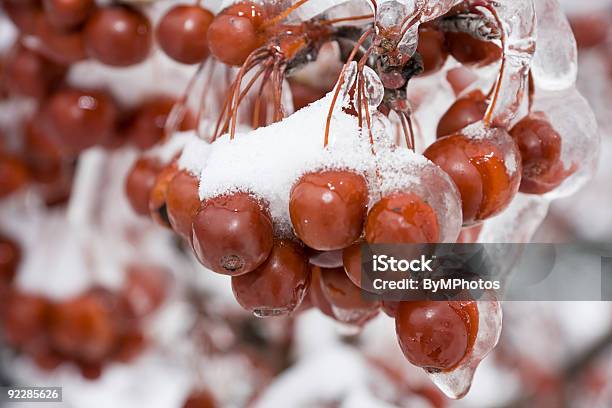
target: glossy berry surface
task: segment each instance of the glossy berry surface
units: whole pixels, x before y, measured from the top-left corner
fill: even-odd
[[[271,218],[267,210],[253,197],[246,193],[238,193],[221,196],[204,201],[193,222],[192,231],[192,245],[199,260],[207,267],[218,273],[234,276],[241,275],[253,271],[266,260],[273,246],[273,230]]]
[[[455,368],[472,349],[478,332],[478,311],[475,302],[437,301],[413,301],[400,303],[395,313],[396,333],[402,350],[407,359],[414,365],[433,371],[447,371]]]
[[[88,21],[85,30],[85,45],[89,56],[107,65],[119,67],[124,67],[137,64],[144,61],[148,57],[152,44],[152,28],[147,17],[134,9],[122,6],[111,6],[97,10]]]
[[[502,50],[499,46],[492,42],[480,40],[467,33],[459,32],[446,32],[446,38],[447,46],[450,53],[457,61],[464,65],[478,67],[489,65],[501,59],[502,55]]]
[[[259,47],[263,45],[265,38],[259,30],[263,20],[262,8],[253,2],[248,1],[235,4],[227,8],[215,17],[210,26],[208,32],[208,41],[210,52],[218,59],[226,64],[236,66],[241,66],[252,52]]]
[[[166,205],[168,217],[171,225],[175,232],[187,239],[191,239],[191,232],[193,221],[200,207],[199,188],[200,181],[198,177],[185,170],[181,170],[173,178],[168,186],[166,197]]]
[[[460,134],[456,134],[436,140],[424,153],[425,156],[443,169],[453,180],[461,195],[464,225],[468,225],[476,221],[483,220],[498,213],[506,207],[514,197],[520,184],[520,160],[516,161],[517,153],[503,151],[490,141],[484,138],[472,139]],[[505,161],[507,157],[511,157],[513,161],[507,165]],[[518,154],[518,148],[514,146],[510,149],[516,149]]]
[[[384,197],[373,206],[368,215],[365,228],[365,238],[370,243],[430,243],[437,242],[440,237],[440,229],[437,216],[433,208],[416,194],[407,192],[396,192]]]
[[[115,129],[118,114],[118,110],[113,99],[108,93],[99,90],[65,89],[52,95],[43,108],[43,115],[49,130],[56,139],[60,141],[65,149],[75,153],[102,143],[110,138]]]
[[[86,20],[95,7],[95,0],[43,0],[44,11],[47,17],[54,26],[62,30],[69,30],[77,27],[86,21]]]
[[[417,51],[422,58],[424,67],[423,75],[428,75],[439,71],[444,65],[448,57],[448,52],[446,48],[444,33],[438,30],[433,26],[428,24],[424,24],[419,27],[419,35]]]
[[[156,34],[157,40],[161,48],[168,56],[177,61],[186,64],[194,64],[203,61],[209,54],[207,35],[208,29],[215,16],[208,10],[199,6],[180,5],[170,9],[167,14],[162,17],[157,27]]]
[[[456,133],[469,125],[482,120],[488,107],[488,103],[485,96],[481,91],[475,90],[460,98],[455,101],[444,114],[439,121],[436,134],[438,138]]]
[[[310,282],[310,266],[302,248],[294,242],[287,240],[276,240],[268,258],[263,264],[253,271],[244,275],[232,277],[232,288],[237,301],[244,308],[261,317],[288,314],[295,310],[303,299]]]
[[[292,223],[297,236],[309,247],[319,250],[333,250],[345,248],[357,240],[361,234],[365,215],[367,209],[368,191],[365,179],[360,175],[347,171],[323,171],[304,175],[293,187],[290,195],[289,210]]]
[[[358,287],[363,288],[362,283],[362,270],[361,272],[362,264],[361,248],[362,242],[357,242],[346,248],[342,250],[342,254],[343,266],[346,273],[350,280]]]
[[[170,228],[170,224],[167,211],[167,195],[168,187],[170,182],[178,172],[177,163],[174,161],[165,166],[157,175],[155,182],[149,196],[149,210],[152,218],[158,225]]]
[[[148,216],[149,214],[149,201],[151,196],[151,192],[157,179],[157,176],[161,170],[162,166],[160,162],[153,158],[143,157],[136,161],[128,173],[125,184],[125,191],[129,202],[133,210],[138,214]]]
[[[561,157],[562,141],[560,135],[546,119],[540,117],[535,113],[521,120],[510,132],[520,149],[523,165],[523,170],[520,191],[524,193],[535,194],[544,194],[558,187],[572,172],[565,171]]]
[[[348,278],[343,268],[324,269],[320,268],[320,277],[319,282],[322,295],[331,308],[332,314],[335,319],[341,322],[353,325],[361,326],[373,318],[379,313],[380,307],[380,302],[376,300],[366,298],[366,294]]]
[[[311,283],[308,292],[308,299],[312,305],[328,317],[335,319],[335,315],[331,304],[323,291],[322,282],[322,273],[328,268],[323,268],[316,266],[311,266]]]

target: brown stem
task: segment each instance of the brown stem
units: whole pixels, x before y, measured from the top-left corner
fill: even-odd
[[[535,84],[533,74],[530,68],[528,76],[528,110],[529,114],[530,113],[532,109],[534,101],[535,89]]]
[[[341,89],[344,82],[344,76],[348,67],[351,63],[359,49],[362,46],[369,36],[373,34],[374,30],[370,28],[363,34],[355,45],[341,71],[339,77],[329,110],[326,122],[325,134],[324,139],[324,147],[327,147],[329,140],[329,133],[331,125],[331,121],[333,114],[334,108],[336,103]]]
[[[264,71],[268,68],[266,64],[262,64],[259,70],[251,79],[247,85],[241,93],[235,97],[235,101],[236,101],[232,110],[230,140],[233,140],[235,135],[235,131],[237,123],[238,109],[242,101],[246,96],[254,84],[259,78]],[[236,88],[237,93],[240,89],[240,83]]]
[[[325,20],[320,23],[322,25],[332,25],[337,23],[355,21],[366,20],[371,19],[375,17],[374,14],[366,14],[368,15],[363,15],[348,17],[339,18],[335,19]]]
[[[162,141],[167,139],[170,135],[175,133],[183,119],[187,108],[186,107],[190,94],[194,86],[204,67],[205,63],[201,62],[198,66],[195,72],[189,80],[184,92],[172,109],[164,127],[164,134]]]
[[[261,110],[261,104],[263,93],[265,86],[268,82],[273,71],[268,67],[261,82],[259,90],[257,95],[255,101],[253,112],[253,123],[252,125],[253,129],[257,129],[259,126],[259,122]]]
[[[231,117],[232,108],[235,94],[237,93],[236,88],[238,85],[238,93],[240,88],[239,84],[241,81],[243,75],[257,65],[265,54],[265,49],[258,49],[251,53],[241,68],[237,76],[227,93],[225,101],[217,122],[214,134],[213,141],[215,140],[228,128]],[[225,122],[223,121],[225,117]],[[221,127],[222,122],[223,126]]]
[[[501,89],[503,76],[504,76],[506,63],[506,34],[503,28],[503,25],[499,16],[497,12],[494,7],[489,5],[484,7],[492,13],[497,23],[500,28],[501,35],[502,57],[502,61],[499,72],[495,87],[495,91],[491,102],[488,107],[483,120],[486,127],[491,127],[492,122],[493,118],[493,114],[498,100]]]
[[[206,85],[207,84],[211,84],[215,69],[217,66],[217,60],[212,60],[206,82],[204,90],[202,91],[198,111],[196,129],[196,133],[201,139],[200,129],[201,131],[201,123],[205,113],[206,109],[206,99],[209,93],[211,87]]]
[[[267,28],[275,25],[281,22],[286,18],[294,11],[306,3],[311,0],[299,0],[298,2],[285,10],[283,12],[272,18],[263,22],[260,27],[261,30],[265,30]]]

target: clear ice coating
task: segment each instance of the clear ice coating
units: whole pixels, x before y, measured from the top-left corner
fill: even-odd
[[[560,136],[562,141],[561,150],[561,159],[564,165],[564,169],[572,174],[559,186],[544,196],[551,200],[574,194],[590,180],[598,163],[601,140],[597,125],[596,119],[588,103],[574,87],[567,90],[552,92],[539,92],[534,101],[533,112],[539,112],[543,113]]]
[[[376,15],[376,22],[377,34],[387,40],[395,41],[402,60],[406,60],[413,55],[417,48],[418,42],[418,29],[420,23],[432,20],[444,14],[452,7],[463,0],[443,0],[439,1],[417,0],[384,0],[378,2],[378,9]]]
[[[557,0],[535,0],[537,19],[537,43],[532,65],[532,71],[536,84],[540,88],[548,90],[556,90],[567,89],[575,84],[578,70],[577,59],[577,48],[574,36],[568,21]]]
[[[466,395],[470,388],[475,371],[480,363],[496,345],[500,337],[502,325],[502,311],[500,303],[491,295],[487,300],[485,294],[482,300],[477,301],[479,318],[478,334],[474,345],[469,355],[455,369],[446,372],[428,373],[429,376],[436,385],[447,397],[455,399],[461,398]]]
[[[535,51],[535,31],[536,21],[535,6],[532,0],[500,0],[490,3],[495,18],[501,23],[503,34],[503,62],[502,69],[498,78],[496,103],[489,107],[493,125],[509,128],[520,109],[522,99],[526,91],[528,75],[533,55]],[[484,9],[485,14],[492,11]]]
[[[399,191],[415,193],[431,206],[438,216],[438,221],[440,229],[440,242],[454,243],[460,233],[462,221],[462,211],[460,195],[450,177],[435,164],[406,148],[397,148],[377,152],[377,166],[380,177],[378,181],[379,190],[371,192],[370,197],[375,198]]]
[[[384,87],[378,75],[371,67],[365,66],[363,72],[363,76],[365,84],[365,90],[368,97],[368,104],[370,109],[374,110],[378,108],[382,101],[384,96]]]
[[[336,86],[340,86],[338,96],[338,100],[342,106],[347,106],[350,104],[351,100],[350,92],[354,85],[357,79],[357,62],[353,61],[352,60],[346,68],[343,74],[343,78],[342,83]],[[338,107],[336,105],[336,110]]]

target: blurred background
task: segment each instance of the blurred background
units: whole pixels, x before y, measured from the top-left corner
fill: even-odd
[[[44,406],[73,407],[280,407],[612,407],[612,303],[600,302],[506,302],[500,343],[478,369],[470,392],[462,401],[448,400],[421,370],[408,364],[398,347],[392,319],[382,313],[361,330],[340,324],[304,304],[304,311],[291,317],[259,319],[238,307],[227,278],[203,271],[181,239],[133,212],[124,193],[124,178],[141,151],[151,146],[146,134],[163,132],[163,123],[196,68],[173,63],[157,49],[143,64],[118,70],[92,61],[78,61],[67,72],[48,55],[36,60],[14,25],[20,16],[0,14],[0,130],[3,134],[1,154],[7,157],[16,138],[24,135],[31,156],[27,160],[34,180],[25,188],[0,200],[0,312],[3,324],[0,330],[0,385],[62,386],[64,403]],[[579,242],[587,252],[610,251],[612,239],[612,0],[561,1],[577,40],[579,56],[578,89],[588,100],[597,117],[602,139],[600,164],[595,176],[580,193],[554,202],[533,236],[533,242]],[[5,83],[15,54],[22,58],[21,66],[45,77],[45,84],[64,81],[75,87],[102,87],[123,106],[117,115],[132,143],[127,147],[110,141],[108,146],[85,150],[77,160],[55,160],[54,152],[36,132],[37,94],[50,91],[33,82],[25,98],[18,82]],[[34,323],[51,308],[65,323],[48,332]],[[19,169],[8,159],[10,170],[0,169],[0,188],[18,182]],[[49,338],[62,346],[62,354],[49,347]],[[293,84],[294,99],[300,96],[299,84]],[[159,16],[167,5],[151,13],[151,17]],[[18,403],[13,406],[39,406],[33,403]],[[71,55],[63,48],[60,55]]]

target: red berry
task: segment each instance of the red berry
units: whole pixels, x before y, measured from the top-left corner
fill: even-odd
[[[570,17],[570,24],[575,37],[578,48],[583,49],[591,48],[605,43],[609,36],[612,21],[607,13],[599,13],[595,14],[574,15]]]
[[[139,106],[131,116],[125,132],[127,139],[134,145],[143,150],[149,149],[159,142],[164,137],[167,120],[173,108],[177,102],[175,98],[161,95],[149,99]],[[179,130],[189,130],[195,128],[196,120],[192,114],[188,111],[179,126]]]
[[[64,148],[73,153],[77,153],[83,150],[103,143],[112,137],[117,122],[118,110],[112,97],[104,91],[96,90],[65,89],[52,95],[43,108],[42,112],[52,136],[61,142]]]
[[[95,0],[43,0],[44,9],[47,17],[52,24],[58,29],[67,30],[72,29],[84,23],[89,15],[95,7]]]
[[[114,317],[105,296],[93,291],[75,298],[67,300],[54,305],[51,313],[50,328],[50,333],[53,344],[56,349],[67,356],[90,363],[97,363],[105,360],[113,350],[117,339],[117,329]]]
[[[362,242],[357,242],[352,245],[344,249],[342,253],[343,266],[347,275],[352,282],[357,286],[363,289],[362,280],[362,261],[361,250]]]
[[[234,276],[241,275],[253,271],[267,259],[273,246],[273,228],[271,219],[267,210],[263,208],[259,201],[247,193],[237,193],[229,195],[224,195],[204,201],[193,222],[192,233],[192,244],[198,258],[203,265],[218,273]]]
[[[160,162],[154,158],[142,157],[136,161],[130,170],[126,178],[125,191],[132,208],[137,214],[147,216],[150,214],[149,207],[149,202],[154,185],[158,174],[161,170],[162,166]]]
[[[294,108],[296,111],[305,107],[314,102],[323,98],[329,91],[329,89],[322,89],[316,88],[310,84],[306,84],[294,79],[289,79],[289,83],[291,90]]]
[[[213,395],[207,390],[203,389],[200,389],[192,392],[184,403],[182,408],[216,408],[217,404]]]
[[[4,198],[21,189],[29,182],[29,176],[27,168],[24,162],[20,158],[10,155],[4,154],[0,154],[0,199]]]
[[[523,168],[520,192],[534,194],[544,194],[559,186],[572,172],[565,170],[561,159],[562,141],[561,137],[549,122],[543,118],[539,118],[537,113],[528,116],[522,120],[509,132],[518,145],[521,153]]]
[[[319,250],[333,250],[345,248],[357,240],[361,234],[368,202],[368,193],[367,184],[363,176],[347,171],[339,171],[334,170],[305,174],[293,187],[290,195],[289,210],[292,223],[297,236],[309,247]]]
[[[137,327],[133,327],[126,333],[122,335],[117,349],[112,356],[113,360],[126,363],[130,362],[140,354],[141,354],[147,345],[147,340],[141,329]]]
[[[208,10],[197,5],[178,5],[169,10],[167,14],[163,16],[158,25],[156,33],[157,39],[160,46],[165,53],[176,61],[186,64],[194,64],[203,61],[209,54],[207,36],[208,29],[215,16]]]
[[[310,282],[310,268],[302,247],[290,240],[276,240],[268,258],[263,264],[253,271],[244,275],[232,277],[232,288],[237,301],[244,308],[261,317],[283,315],[293,312],[302,301]]]
[[[263,21],[263,15],[261,7],[250,1],[246,1],[238,3],[227,8],[215,17],[208,29],[208,43],[210,51],[217,59],[228,65],[241,66],[252,52],[263,45],[265,39],[263,35],[259,32],[259,28]]]
[[[172,228],[180,235],[189,240],[191,237],[191,232],[193,221],[199,209],[201,204],[199,196],[199,178],[188,171],[182,170],[177,173],[168,186],[166,197],[166,203],[168,216]]]
[[[22,0],[3,0],[1,3],[2,9],[22,34],[33,34],[35,31],[39,20],[43,18],[43,12],[38,1]]]
[[[448,52],[445,43],[445,37],[443,33],[430,24],[422,24],[419,28],[419,35],[417,51],[423,59],[424,70],[422,74],[427,75],[437,72],[444,66],[448,57]]]
[[[25,124],[24,131],[25,158],[32,177],[36,182],[45,183],[50,183],[59,179],[64,171],[67,164],[68,158],[64,159],[60,141],[52,135],[45,122],[41,119],[39,114]]]
[[[310,286],[308,290],[308,297],[313,306],[317,307],[321,312],[327,316],[335,319],[334,311],[333,311],[331,303],[327,299],[322,289],[322,285],[321,276],[324,269],[320,267],[316,266],[311,266],[311,282]]]
[[[149,196],[149,209],[151,217],[158,225],[170,228],[170,224],[167,211],[167,195],[168,187],[170,182],[179,171],[175,160],[167,165],[157,174],[155,182]]]
[[[413,193],[403,192],[396,192],[384,197],[373,206],[368,215],[365,230],[365,237],[367,242],[372,243],[434,243],[440,240],[440,229],[436,213],[433,208],[417,195]]]
[[[402,350],[407,359],[414,365],[433,371],[446,371],[451,370],[457,366],[471,350],[475,342],[478,331],[478,311],[475,302],[439,301],[412,301],[410,302],[401,302],[396,312],[396,333]]]
[[[167,296],[169,291],[170,273],[164,268],[151,265],[133,264],[127,268],[126,275],[121,294],[129,308],[130,312],[137,317],[143,317],[148,315],[155,311],[163,303]]]
[[[486,137],[469,138],[460,133],[438,139],[424,152],[425,156],[443,169],[452,178],[460,193],[462,201],[463,221],[465,225],[491,217],[506,208],[517,193],[520,182],[521,169],[518,149],[514,143],[510,144],[506,143],[507,133],[501,129],[495,129],[491,132],[496,132],[501,138],[503,146],[499,145]]]
[[[66,72],[66,68],[57,64],[38,53],[18,44],[10,55],[5,68],[5,81],[9,92],[19,95],[40,99],[44,98],[63,78]]]
[[[482,120],[488,107],[488,104],[485,95],[479,90],[475,90],[460,98],[455,101],[440,119],[437,129],[437,136],[438,138],[456,133],[469,125]]]
[[[382,303],[381,308],[386,315],[392,318],[395,318],[397,314],[398,309],[401,303],[402,302],[388,301],[383,300]]]
[[[471,70],[463,66],[459,66],[448,71],[446,76],[447,80],[453,89],[455,95],[458,95],[478,79],[478,76]]]
[[[19,244],[5,236],[0,235],[0,285],[4,284],[8,285],[12,282],[16,274],[18,266],[21,260],[21,249]]]
[[[501,48],[493,42],[480,40],[467,33],[461,32],[447,32],[446,35],[447,46],[450,53],[457,61],[465,65],[479,67],[485,66],[495,62],[501,59],[503,53]]]
[[[88,22],[85,29],[85,38],[86,50],[90,56],[107,65],[121,67],[133,65],[143,62],[148,56],[152,45],[152,29],[148,18],[137,10],[123,6],[111,6],[97,10]]]
[[[318,268],[320,271],[319,283],[321,292],[325,299],[330,305],[333,317],[337,320],[341,322],[353,325],[361,326],[373,318],[378,314],[380,307],[380,302],[373,299],[367,299],[365,293],[348,278],[343,268],[325,269]]]
[[[59,30],[55,27],[45,18],[41,18],[38,23],[36,29],[36,35],[40,42],[40,47],[39,51],[48,58],[60,64],[69,65],[87,59],[85,47],[84,35],[82,30],[75,30],[67,31]]]
[[[49,303],[41,296],[12,291],[3,302],[2,325],[2,330],[5,341],[9,344],[16,347],[26,347],[31,344],[37,343],[44,338],[49,309]]]

